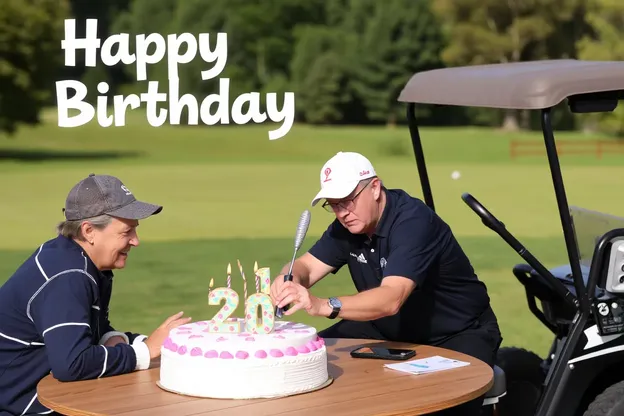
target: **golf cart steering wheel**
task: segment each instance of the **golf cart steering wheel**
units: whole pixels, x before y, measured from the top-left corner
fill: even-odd
[[[505,228],[504,224],[501,222],[493,215],[477,200],[473,196],[468,193],[462,193],[462,199],[481,219],[484,225],[498,233]]]

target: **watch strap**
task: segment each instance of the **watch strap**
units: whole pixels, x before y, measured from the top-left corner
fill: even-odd
[[[340,311],[340,308],[332,305],[330,300],[330,302],[329,303],[332,308],[332,312],[331,313],[328,317],[330,319],[335,319],[338,315]]]

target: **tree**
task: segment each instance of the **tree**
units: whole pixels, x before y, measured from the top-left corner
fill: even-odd
[[[442,67],[443,63],[440,56],[444,43],[439,23],[430,10],[430,0],[388,0],[381,2],[374,0],[357,0],[352,3],[353,8],[345,25],[345,32],[358,32],[359,38],[355,45],[356,65],[354,65],[352,85],[356,94],[362,101],[366,109],[368,118],[373,121],[379,121],[394,125],[398,117],[403,117],[404,106],[397,101],[398,94],[414,73]]]
[[[298,26],[311,23],[325,23],[325,0],[269,0],[252,2],[245,0],[183,0],[135,0],[127,13],[120,15],[115,25],[116,30],[133,34],[157,32],[163,35],[187,33],[209,33],[210,45],[213,50],[217,33],[222,32],[227,33],[227,64],[218,77],[202,81],[200,72],[209,68],[211,64],[206,64],[198,53],[192,61],[179,67],[179,95],[188,93],[200,97],[216,92],[219,87],[219,78],[230,78],[229,100],[233,101],[239,94],[256,91],[288,90],[289,70],[296,43],[295,32]],[[151,68],[148,79],[161,81],[160,85],[167,85],[167,62],[161,62]]]
[[[443,66],[440,56],[444,41],[437,21],[429,10],[430,0],[387,0],[383,2],[375,0],[341,0],[327,3],[327,24],[302,26],[297,35],[297,41],[291,69],[292,84],[297,93],[300,112],[308,123],[365,123],[369,122],[394,124],[398,118],[403,118],[404,106],[396,101],[401,90],[414,73]]]
[[[69,6],[66,0],[3,0],[0,9],[0,132],[14,133],[20,124],[38,124],[40,111],[50,98],[57,72],[63,63],[63,54],[60,47],[64,32],[64,19],[69,16]]]
[[[433,11],[444,21],[449,43],[442,55],[445,62],[450,66],[514,62],[557,57],[543,55],[547,49],[543,47],[564,23],[574,20],[585,0],[436,0],[433,4]],[[515,130],[519,128],[516,111],[507,110],[503,124],[504,129]]]
[[[349,74],[349,61],[346,57],[352,43],[339,28],[321,25],[308,25],[298,29],[296,35],[295,51],[292,60],[290,73],[291,77],[291,85],[297,96],[297,111],[306,122],[314,124],[328,124],[344,122],[346,116],[346,107],[352,98],[347,89]]]
[[[176,12],[178,4],[177,0],[134,0],[128,9],[116,14],[111,25],[111,33],[129,33],[130,53],[135,52],[135,36],[141,34],[159,33],[166,38],[167,34],[174,33],[183,33],[177,32],[175,27]],[[159,81],[159,89],[162,92],[163,85],[167,85],[168,80],[167,69],[167,60],[163,59],[155,64],[148,65],[147,70],[147,79],[150,81]],[[137,80],[136,67],[133,65],[122,67],[126,76],[133,80]],[[136,86],[139,91],[147,91],[147,80]],[[153,45],[150,51],[153,51]],[[137,81],[132,81],[133,84]]]
[[[86,33],[86,25],[87,19],[97,19],[97,37],[103,41],[112,34],[111,26],[116,16],[130,8],[131,0],[109,0],[103,1],[81,0],[69,0],[71,15],[75,19],[76,37],[84,37]],[[110,98],[117,93],[117,86],[123,83],[124,79],[123,64],[119,64],[111,67],[99,63],[94,67],[85,67],[84,53],[76,53],[76,65],[71,67],[64,67],[61,72],[63,79],[78,79],[87,87],[87,95],[85,100],[95,105],[100,94],[97,90],[97,85],[102,81],[108,82],[110,88],[107,94]]]
[[[592,33],[587,34],[577,42],[579,58],[586,60],[607,60],[620,61],[624,60],[624,2],[617,0],[589,0],[586,19],[592,29]],[[624,135],[624,106],[619,105],[613,113],[593,114],[583,119],[590,125],[596,123],[601,130],[620,136]]]

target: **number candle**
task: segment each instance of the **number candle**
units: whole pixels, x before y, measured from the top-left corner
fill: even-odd
[[[251,333],[260,334],[269,333],[273,330],[275,318],[273,313],[274,307],[270,297],[264,293],[256,293],[249,296],[246,303],[245,312],[246,331]]]
[[[257,275],[260,282],[260,292],[263,293],[270,294],[270,268],[266,267],[265,267],[258,269],[257,274]]]
[[[222,300],[226,300],[221,308],[209,322],[208,331],[210,332],[227,333],[240,333],[242,329],[242,325],[241,321],[234,318],[230,318],[230,315],[235,311],[238,306],[239,300],[238,294],[232,289],[230,287],[226,288],[222,287],[211,290],[215,280],[211,278],[209,289],[208,301],[209,305],[220,305]]]
[[[247,298],[247,281],[240,260],[236,260],[242,277],[245,303],[244,312],[245,319],[230,317],[238,307],[239,301],[239,296],[236,291],[231,288],[231,263],[227,268],[227,287],[220,287],[213,289],[214,279],[210,279],[208,295],[208,305],[219,305],[223,304],[210,321],[206,331],[220,333],[239,333],[245,331],[258,334],[273,332],[275,319],[274,308],[270,295],[270,269],[266,267],[258,269],[257,261],[254,265],[254,272],[256,280],[256,292]]]

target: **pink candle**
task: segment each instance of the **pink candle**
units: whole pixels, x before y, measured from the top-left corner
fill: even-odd
[[[231,265],[232,264],[228,263],[227,270],[227,287],[230,288],[231,288]]]
[[[244,285],[244,298],[246,301],[247,297],[247,285],[246,280],[242,266],[239,260],[237,260],[238,267],[242,277]]]

